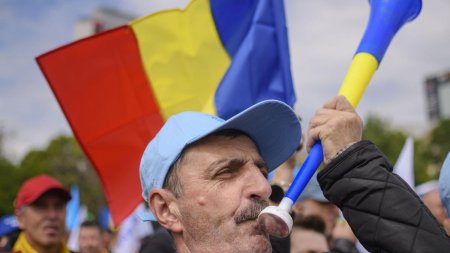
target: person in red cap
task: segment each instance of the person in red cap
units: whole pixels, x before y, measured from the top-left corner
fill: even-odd
[[[63,187],[61,183],[55,179],[47,175],[40,175],[26,180],[22,185],[15,200],[14,206],[17,219],[21,232],[13,245],[12,251],[24,253],[66,253],[70,252],[67,248],[64,242],[65,228],[66,204],[71,198],[69,191]]]

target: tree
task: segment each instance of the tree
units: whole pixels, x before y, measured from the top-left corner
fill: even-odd
[[[437,123],[435,127],[424,137],[422,142],[418,144],[417,151],[417,156],[418,160],[415,159],[415,164],[419,171],[416,175],[417,184],[419,184],[439,177],[440,170],[447,155],[450,150],[450,119],[443,119]]]
[[[372,115],[366,120],[363,132],[363,138],[371,141],[384,153],[392,165],[395,163],[402,149],[404,144],[407,137],[405,133],[399,130],[392,129],[387,121]]]
[[[96,174],[94,170],[82,151],[76,140],[72,137],[61,135],[51,140],[47,147],[42,150],[32,150],[25,156],[20,165],[21,174],[23,179],[36,175],[44,173],[48,174],[60,180],[66,187],[74,184],[78,185],[80,192],[80,199],[82,203],[87,205],[90,211],[97,213],[101,207],[105,202],[102,189]]]
[[[19,180],[17,177],[17,167],[9,161],[6,157],[4,150],[5,130],[1,124],[0,127],[0,169],[1,173],[0,180],[0,216],[6,214],[13,213],[13,203],[17,192],[20,185],[18,184]]]
[[[0,169],[1,173],[0,180],[0,216],[7,214],[13,213],[14,210],[13,205],[16,194],[20,186],[17,171],[17,167],[4,158],[0,156]]]
[[[0,125],[0,157],[4,158],[5,157],[4,150],[4,146],[3,148],[4,142],[4,137],[5,133],[4,129],[2,125]]]
[[[73,137],[61,135],[56,137],[50,141],[47,147],[43,149],[37,149],[29,151],[22,160],[18,167],[13,164],[0,152],[0,169],[1,173],[0,180],[0,215],[14,212],[13,202],[22,183],[29,178],[41,174],[48,174],[60,180],[64,185],[68,187],[73,184],[79,185],[80,193],[80,199],[82,203],[87,205],[90,211],[97,213],[105,203],[102,189],[95,172],[76,141]],[[3,141],[4,131],[0,127],[0,147],[3,147]]]
[[[450,119],[446,119],[438,122],[434,128],[422,138],[416,138],[414,142],[414,163],[415,181],[416,185],[432,180],[437,179],[444,160],[450,150]],[[366,121],[363,133],[363,138],[370,140],[376,144],[386,155],[393,166],[398,158],[407,136],[404,131],[392,129],[389,125],[387,121],[375,116],[370,116]]]
[[[430,144],[431,158],[431,162],[437,163],[442,165],[443,162],[447,154],[450,150],[450,119],[444,119],[439,122],[432,130],[430,134]]]

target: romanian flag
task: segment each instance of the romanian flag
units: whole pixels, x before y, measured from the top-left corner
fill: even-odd
[[[156,13],[137,19],[126,25],[64,46],[37,57],[37,61],[61,107],[77,139],[95,168],[102,183],[115,225],[117,225],[134,210],[142,200],[138,171],[141,156],[146,146],[170,115],[184,111],[201,111],[227,118],[260,101],[268,99],[278,99],[293,106],[296,99],[292,83],[283,0],[194,0],[183,10],[175,9]]]

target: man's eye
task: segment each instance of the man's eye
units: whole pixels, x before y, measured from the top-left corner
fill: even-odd
[[[267,170],[268,169],[262,169],[261,172],[265,178],[268,178],[268,174],[269,174]]]
[[[267,179],[269,174],[267,168],[263,167],[259,169],[261,170],[260,171],[263,176]]]
[[[32,204],[34,205],[30,205],[31,208],[38,212],[42,212],[42,211],[46,210],[47,206],[45,204],[37,203]]]
[[[228,166],[221,169],[217,172],[215,176],[218,177],[226,178],[227,177],[231,177],[235,175],[239,169],[231,167]]]
[[[45,209],[46,206],[44,204],[36,203],[38,204],[34,204],[33,206],[35,209],[39,209],[40,210]]]
[[[231,169],[227,167],[228,168],[223,168],[218,171],[216,175],[226,175],[232,173],[232,170]]]
[[[262,164],[258,165],[260,164],[256,164],[258,168],[259,168],[261,173],[262,173],[265,178],[268,178],[269,172],[268,173],[268,168],[264,165]]]

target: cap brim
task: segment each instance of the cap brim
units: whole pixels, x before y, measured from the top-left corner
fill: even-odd
[[[450,181],[450,152],[449,152],[442,166],[439,178],[439,183],[438,181],[439,186],[439,190],[441,198],[442,201],[445,208],[447,209],[448,215],[450,218],[450,186],[448,182]]]
[[[137,213],[138,217],[143,221],[155,221],[157,220],[153,214],[149,211],[147,211],[143,212]]]
[[[36,191],[36,192],[31,199],[30,198],[29,204],[32,204],[45,194],[52,192],[56,193],[59,195],[67,202],[70,200],[71,200],[71,195],[69,191],[68,192],[65,188],[59,187],[53,187],[40,191]]]
[[[229,129],[233,129],[241,131],[248,135],[255,143],[262,157],[268,166],[269,172],[273,170],[288,159],[294,152],[300,143],[301,137],[301,126],[298,118],[296,114],[289,105],[277,100],[267,100],[250,107],[226,121],[218,127],[190,142],[192,143],[212,133],[222,130]]]

